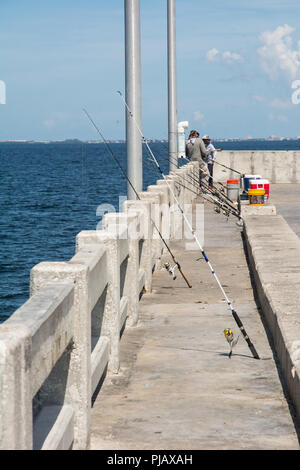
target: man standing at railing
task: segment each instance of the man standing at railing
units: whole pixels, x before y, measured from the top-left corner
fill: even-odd
[[[186,144],[186,152],[187,158],[191,161],[199,161],[199,184],[201,188],[201,180],[207,176],[208,176],[207,165],[206,167],[205,162],[209,154],[210,153],[206,151],[204,143],[202,139],[200,139],[200,135],[198,131],[192,130],[190,133],[188,140]]]
[[[208,135],[204,135],[203,137],[203,141],[205,146],[206,151],[208,152],[207,161],[207,165],[210,176],[209,179],[209,186],[208,190],[213,188],[213,168],[215,160],[216,160],[217,152],[211,141],[210,137]]]

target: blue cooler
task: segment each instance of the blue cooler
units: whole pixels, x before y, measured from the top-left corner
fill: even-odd
[[[244,183],[244,191],[247,192],[248,192],[248,189],[250,189],[250,180],[262,179],[261,175],[244,175],[244,179],[243,177]]]

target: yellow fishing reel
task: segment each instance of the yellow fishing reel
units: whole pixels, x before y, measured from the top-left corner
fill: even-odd
[[[232,355],[232,350],[235,345],[237,344],[239,337],[239,335],[235,340],[232,330],[229,328],[228,328],[224,330],[224,335],[226,339],[229,344],[230,348],[229,357],[230,359]]]
[[[233,340],[233,334],[231,329],[229,328],[227,329],[225,329],[224,332],[225,337],[229,343]]]

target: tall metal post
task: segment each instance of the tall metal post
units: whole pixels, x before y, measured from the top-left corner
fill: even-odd
[[[132,118],[126,109],[126,140],[127,162],[127,174],[129,179],[137,192],[142,191],[143,172],[142,171],[142,143],[141,136],[138,129],[142,129],[141,120],[141,56],[140,33],[140,0],[124,0],[125,16],[125,89],[126,101],[133,117]],[[127,195],[128,199],[136,199],[136,195],[128,182],[127,187]]]
[[[168,22],[167,20],[168,28],[168,130],[169,152],[169,170],[172,171],[178,167],[177,152],[177,96],[176,73],[176,0],[168,0]]]

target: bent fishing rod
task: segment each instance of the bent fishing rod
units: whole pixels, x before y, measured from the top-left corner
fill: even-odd
[[[242,334],[252,354],[255,359],[260,359],[258,354],[245,329],[242,322],[227,295],[218,277],[205,252],[197,236],[184,212],[172,188],[162,170],[159,164],[141,130],[125,99],[120,91],[118,91],[130,116],[133,120],[141,136],[142,140],[146,145],[148,151],[154,163],[157,167],[160,173],[166,182],[181,213],[194,239],[200,250],[203,257],[210,269],[231,311],[232,315]]]
[[[136,190],[128,176],[108,143],[101,132],[99,128],[95,123],[88,112],[84,108],[83,110],[89,120],[103,140],[109,152],[120,170],[122,174],[126,179],[132,189],[138,200],[141,200]],[[159,229],[151,217],[153,225],[162,241],[184,280],[189,288],[192,288],[192,286],[187,278],[184,273],[179,263],[176,259],[172,251],[162,235]],[[175,279],[174,272],[174,266],[172,269],[166,262],[165,267],[169,273],[173,275],[173,279]]]

